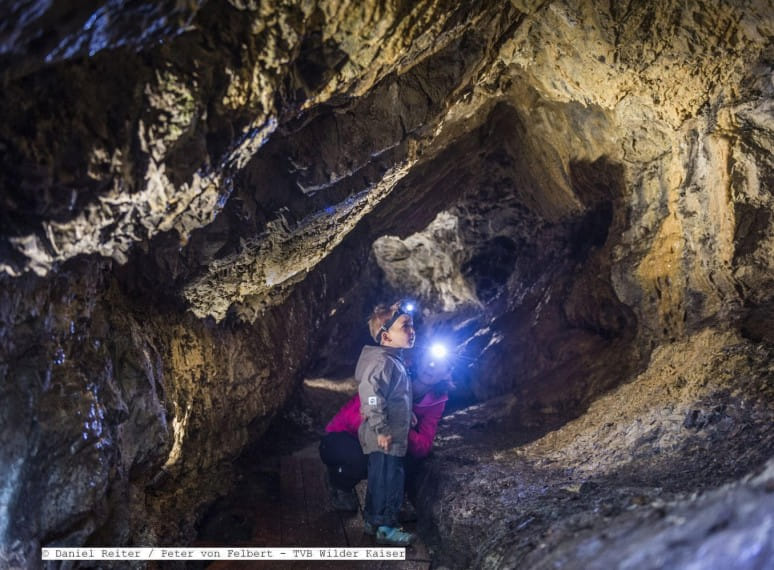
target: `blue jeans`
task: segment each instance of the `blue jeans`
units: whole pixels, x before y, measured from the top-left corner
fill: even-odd
[[[368,454],[368,483],[365,502],[364,517],[366,521],[375,526],[397,526],[398,516],[403,500],[404,490],[404,457],[393,456],[378,452]]]

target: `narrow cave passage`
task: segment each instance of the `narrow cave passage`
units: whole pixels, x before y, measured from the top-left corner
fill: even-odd
[[[364,535],[362,512],[365,499],[365,480],[356,486],[359,507],[357,511],[336,510],[331,501],[325,466],[321,461],[318,448],[325,423],[346,403],[358,388],[352,378],[335,380],[321,379],[307,380],[298,396],[303,403],[288,411],[288,416],[269,429],[265,442],[244,454],[238,462],[238,483],[230,494],[216,502],[202,519],[196,543],[203,546],[288,547],[314,546],[325,550],[346,547],[379,549],[372,536]],[[421,539],[407,551],[402,567],[419,570],[431,568],[432,554]],[[253,563],[252,568],[272,567],[285,568],[291,563],[293,568],[341,567],[341,563],[327,562],[269,562],[262,560]],[[374,559],[360,562],[352,560],[346,562],[346,568],[395,567],[395,561]],[[202,569],[250,568],[250,564],[241,561],[201,564]],[[410,511],[404,514],[402,524],[407,530],[417,531],[416,513]],[[301,422],[288,421],[290,417],[301,418]]]
[[[402,567],[448,569],[774,569],[774,37],[772,2],[531,0],[326,0],[89,2],[5,2],[0,28],[0,569],[121,568],[129,560],[43,559],[44,549],[143,548],[202,545],[333,546],[368,544],[360,514],[337,514],[316,449],[327,423],[357,390],[351,381],[363,346],[375,343],[364,322],[377,302],[415,301],[416,347],[405,352],[417,379],[431,342],[442,339],[450,351],[452,389],[416,393],[443,411],[411,486],[420,543]],[[138,563],[132,567],[206,568],[207,560]]]

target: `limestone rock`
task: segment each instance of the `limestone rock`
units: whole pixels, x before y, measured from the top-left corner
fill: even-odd
[[[429,529],[448,553],[439,563],[485,565],[552,564],[597,552],[606,560],[625,560],[628,535],[651,547],[680,534],[652,507],[642,519],[625,510],[661,499],[678,518],[690,513],[712,523],[727,521],[727,534],[693,525],[686,536],[721,562],[717,544],[760,531],[759,489],[746,480],[698,503],[686,494],[737,480],[771,457],[770,346],[774,342],[772,44],[774,13],[768,0],[739,2],[531,2],[235,1],[132,3],[96,1],[65,8],[55,3],[7,2],[0,28],[0,458],[0,554],[9,565],[35,565],[41,544],[170,543],[192,539],[200,508],[229,487],[229,465],[245,446],[259,439],[305,375],[347,369],[367,338],[362,323],[372,304],[412,295],[423,308],[417,318],[422,343],[437,333],[454,345],[459,392],[451,398],[478,404],[452,420],[433,467],[439,490],[425,495]],[[692,552],[674,550],[669,561],[700,564]],[[602,542],[598,538],[618,521],[629,531]],[[739,498],[739,507],[722,514],[723,494]],[[696,468],[681,476],[682,461],[696,452]],[[660,490],[659,473],[672,485]]]
[[[594,402],[585,415],[552,431],[552,410],[542,410],[547,419],[537,424],[533,415],[513,414],[519,404],[509,396],[454,413],[444,420],[435,457],[431,460],[417,496],[425,523],[438,540],[437,560],[452,567],[502,568],[522,565],[536,568],[565,567],[575,568],[687,566],[710,567],[729,565],[751,568],[766,564],[769,554],[768,491],[774,442],[770,432],[772,393],[771,350],[716,330],[705,330],[693,339],[657,349],[646,370],[637,378]],[[741,482],[710,492],[718,484],[744,477]],[[750,545],[749,558],[740,551],[745,540]],[[768,459],[768,470],[760,472]]]

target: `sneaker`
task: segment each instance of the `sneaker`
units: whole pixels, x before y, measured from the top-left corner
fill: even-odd
[[[345,491],[331,487],[331,502],[335,510],[344,511],[359,511],[359,504],[358,499],[354,491]]]
[[[377,530],[377,526],[372,524],[367,521],[364,521],[363,532],[368,535],[373,536],[375,535]]]
[[[377,544],[396,546],[410,546],[415,540],[417,535],[405,531],[398,527],[381,526],[377,529],[376,536],[376,540]]]

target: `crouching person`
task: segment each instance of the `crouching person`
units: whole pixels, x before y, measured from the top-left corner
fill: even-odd
[[[320,443],[320,455],[328,470],[328,479],[331,492],[331,501],[335,509],[345,511],[357,511],[359,507],[354,488],[358,482],[367,478],[368,468],[368,458],[363,452],[358,439],[358,432],[361,422],[359,394],[355,394],[338,412],[325,427],[326,434]],[[449,390],[453,388],[450,363],[445,360],[436,361],[426,358],[419,363],[416,375],[412,377],[413,417],[412,425],[408,435],[407,453],[405,459],[406,487],[411,497],[412,486],[416,487],[416,478],[421,468],[422,460],[430,454],[439,422],[445,409]],[[406,517],[404,504],[400,520],[411,520]]]

